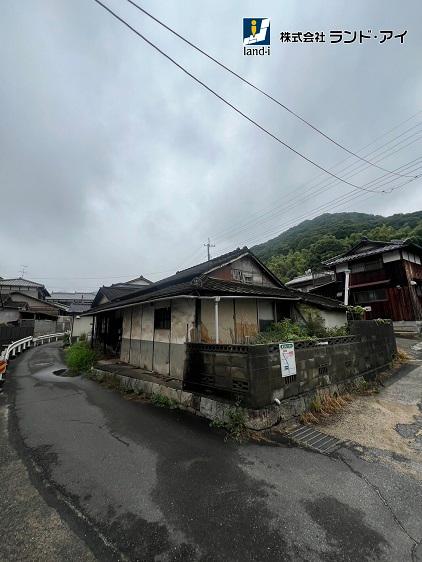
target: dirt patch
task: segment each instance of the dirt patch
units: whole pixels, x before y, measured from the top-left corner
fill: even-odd
[[[322,421],[318,428],[322,431],[339,439],[355,443],[357,449],[366,460],[387,462],[392,465],[398,470],[409,474],[418,479],[422,480],[422,406],[422,367],[418,367],[382,389],[379,394],[364,396],[358,396],[344,408],[342,412]]]
[[[412,456],[415,452],[411,445],[412,440],[402,436],[396,429],[396,425],[409,425],[414,423],[419,411],[416,405],[404,404],[383,399],[379,396],[364,396],[358,397],[346,407],[342,413],[326,421],[320,426],[321,430],[340,439],[351,440],[365,447],[383,449],[402,454]]]

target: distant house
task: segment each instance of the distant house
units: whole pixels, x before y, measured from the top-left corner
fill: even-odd
[[[60,307],[49,303],[45,300],[49,295],[49,293],[43,284],[22,278],[13,278],[11,279],[0,279],[0,323],[4,324],[9,323],[16,323],[23,319],[32,319],[36,320],[45,319],[56,320],[61,313]]]
[[[143,287],[132,293],[122,295],[109,302],[104,302],[105,294],[94,303],[94,307],[86,313],[94,316],[94,341],[106,351],[118,352],[122,361],[160,374],[182,379],[184,370],[186,343],[192,341],[210,344],[244,344],[269,325],[284,318],[303,320],[304,306],[318,311],[329,327],[344,325],[346,318],[346,308],[337,301],[287,288],[248,248],[242,248],[179,272],[167,278]],[[115,345],[121,333],[121,347]]]
[[[45,300],[50,295],[44,285],[39,283],[22,278],[14,278],[10,279],[0,279],[0,298],[13,292],[17,292],[31,296],[40,300]]]
[[[335,299],[341,296],[341,288],[337,281],[335,272],[329,271],[315,272],[311,270],[307,270],[304,275],[298,276],[285,283],[287,287],[307,292],[313,292],[320,295]]]
[[[86,304],[91,305],[94,299],[96,292],[78,292],[51,292],[51,295],[46,298],[47,301],[54,303],[61,304],[65,306],[69,306],[72,304]]]
[[[100,287],[92,303],[92,308],[107,304],[136,293],[153,283],[142,275],[134,279],[128,281]],[[102,342],[103,347],[105,347],[110,351],[117,353],[120,351],[122,335],[122,323],[123,313],[116,312],[109,316],[108,321],[107,330],[104,334],[104,338]]]
[[[346,273],[349,272],[349,304],[367,307],[367,318],[389,318],[395,321],[422,321],[422,248],[409,240],[393,240],[388,242],[363,239],[349,250],[324,262],[325,266],[331,268],[336,274],[336,279],[342,288],[339,298],[343,301]]]
[[[21,320],[25,320],[29,319],[36,320],[57,320],[63,311],[61,306],[34,297],[27,293],[14,291],[6,295],[1,295],[0,306],[0,323],[4,324],[9,323],[16,323]]]

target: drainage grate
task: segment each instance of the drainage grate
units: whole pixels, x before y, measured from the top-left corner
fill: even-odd
[[[307,426],[299,425],[284,435],[290,441],[295,444],[306,447],[324,454],[328,454],[332,453],[342,446],[345,442],[317,430],[312,426]]]

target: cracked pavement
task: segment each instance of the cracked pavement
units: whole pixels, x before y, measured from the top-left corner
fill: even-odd
[[[82,377],[67,378],[54,375],[53,371],[63,367],[61,351],[57,343],[28,351],[13,363],[5,390],[9,412],[9,440],[29,471],[33,486],[62,522],[97,560],[283,561],[321,561],[408,560],[413,562],[421,560],[422,510],[421,481],[376,457],[369,459],[353,447],[344,447],[331,457],[294,447],[225,443],[221,432],[210,429],[205,421],[181,411],[158,408],[148,403],[125,400],[121,395]],[[12,557],[14,536],[6,536],[0,547],[0,560],[22,560]],[[75,560],[70,551],[55,554],[54,560]],[[9,501],[12,511],[14,499],[0,497],[0,502]]]

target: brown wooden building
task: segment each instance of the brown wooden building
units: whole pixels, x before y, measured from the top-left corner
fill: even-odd
[[[338,284],[343,289],[336,295],[340,300],[344,300],[344,291],[346,272],[350,271],[349,286],[349,304],[368,308],[367,319],[384,318],[389,318],[395,321],[422,321],[422,248],[409,240],[375,241],[363,238],[359,243],[346,252],[329,260],[325,261],[324,265],[329,267],[335,271]]]

